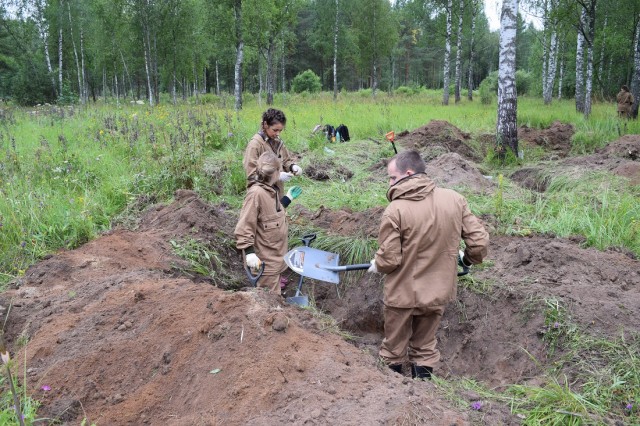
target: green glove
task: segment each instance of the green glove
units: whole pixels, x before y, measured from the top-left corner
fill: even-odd
[[[287,192],[287,197],[291,200],[293,200],[300,196],[302,189],[298,186],[292,186]]]

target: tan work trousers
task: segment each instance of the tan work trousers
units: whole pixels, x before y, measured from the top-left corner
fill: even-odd
[[[416,365],[433,367],[440,360],[440,354],[436,346],[436,333],[446,306],[439,306],[416,308],[399,308],[391,307],[384,305],[384,337],[379,354],[387,364],[401,364],[408,360]]]
[[[275,275],[262,275],[258,281],[257,286],[261,288],[268,288],[272,292],[279,294],[281,293],[280,280],[281,274],[277,274]]]

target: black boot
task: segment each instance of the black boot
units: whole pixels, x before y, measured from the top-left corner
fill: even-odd
[[[388,365],[388,367],[395,372],[402,375],[402,364],[392,364]]]
[[[428,366],[419,366],[415,364],[412,364],[411,368],[412,372],[412,378],[417,379],[421,379],[430,380],[433,372],[433,368]]]

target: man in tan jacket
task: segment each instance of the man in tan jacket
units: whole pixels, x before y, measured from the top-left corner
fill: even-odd
[[[379,354],[391,369],[399,373],[405,361],[411,362],[412,377],[423,379],[430,378],[434,365],[440,360],[440,354],[436,346],[436,332],[447,304],[456,298],[457,267],[460,239],[464,240],[466,246],[461,260],[467,266],[480,263],[487,254],[488,234],[478,219],[472,214],[464,197],[452,190],[440,188],[425,174],[425,163],[417,151],[403,151],[392,158],[387,167],[390,187],[386,195],[390,203],[383,214],[378,237],[379,248],[368,271],[386,273],[383,293],[384,313],[384,337]]]

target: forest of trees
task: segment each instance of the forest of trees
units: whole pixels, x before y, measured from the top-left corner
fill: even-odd
[[[450,92],[457,103],[464,92],[469,98],[482,81],[492,77],[497,94],[500,33],[490,31],[482,0],[306,0],[0,0],[0,96],[20,104],[89,102],[101,97],[127,101],[142,99],[151,105],[209,93],[233,93],[236,108],[242,108],[242,92],[260,93],[271,104],[274,93],[290,91],[295,76],[309,69],[319,77],[322,90],[335,92],[369,89],[373,95],[403,86],[443,89],[443,104],[448,104]],[[592,98],[612,99],[623,83],[629,85],[637,96],[640,89],[640,1],[634,0],[521,0],[514,5],[539,19],[541,29],[526,23],[521,14],[516,14],[515,61],[517,94],[541,95],[548,104],[558,97],[575,98],[577,110],[589,115]]]

